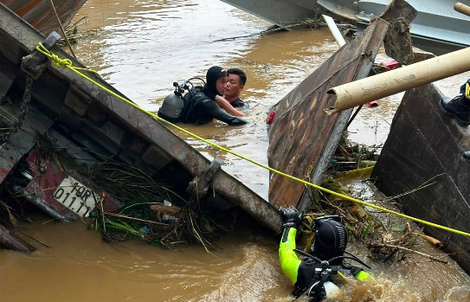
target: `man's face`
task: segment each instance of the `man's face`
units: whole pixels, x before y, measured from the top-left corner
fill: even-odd
[[[244,87],[245,86],[240,84],[240,78],[238,75],[232,74],[227,75],[227,80],[225,84],[225,88],[224,93],[226,98],[233,98],[235,99],[239,97],[241,91],[242,91]]]
[[[224,90],[227,80],[228,77],[227,76],[223,76],[218,79],[217,78],[216,84],[216,88],[219,95],[224,95]]]

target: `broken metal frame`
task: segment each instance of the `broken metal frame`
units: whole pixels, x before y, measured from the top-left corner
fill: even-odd
[[[211,164],[208,160],[187,143],[169,130],[166,126],[137,109],[126,104],[117,98],[109,94],[67,69],[61,68],[48,63],[49,76],[48,80],[65,81],[69,84],[67,95],[71,93],[90,99],[92,103],[97,104],[118,121],[136,132],[151,145],[147,153],[147,158],[167,158],[178,162],[194,176],[204,173]],[[249,189],[239,181],[220,169],[215,174],[212,180],[213,189],[233,204],[238,206],[273,231],[279,233],[282,227],[282,222],[278,211],[258,195]],[[24,54],[33,52],[38,43],[44,40],[44,37],[2,5],[0,5],[0,36],[5,36],[23,51],[21,51],[0,42],[0,51],[17,60],[21,58]],[[15,137],[11,137],[2,147],[1,156],[7,156],[6,160],[12,168],[18,159],[28,152],[33,147],[33,138],[22,139],[20,143],[30,142],[22,148],[10,144]],[[75,66],[83,67],[82,64],[57,47],[52,49],[59,57],[70,59]],[[8,144],[12,145],[10,150],[23,150],[15,156],[16,160],[12,162],[4,151]],[[90,76],[96,81],[119,94],[116,90],[98,77]],[[50,120],[41,132],[47,131],[53,121]],[[2,171],[2,182],[9,171]],[[19,131],[16,135],[29,135]],[[115,148],[111,141],[110,150]],[[33,129],[32,125],[26,125]],[[150,156],[152,152],[156,155]],[[54,106],[51,102],[50,106]]]

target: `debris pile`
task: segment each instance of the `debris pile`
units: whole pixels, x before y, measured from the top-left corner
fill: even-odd
[[[337,196],[330,195],[318,190],[312,189],[312,193],[315,201],[306,215],[308,220],[325,215],[339,215],[351,234],[358,240],[362,241],[369,249],[371,258],[377,261],[404,261],[410,253],[418,254],[427,257],[431,260],[446,263],[445,261],[414,249],[418,238],[422,238],[437,247],[442,247],[441,242],[429,236],[424,235],[421,230],[413,229],[408,221],[374,210],[370,211],[363,206]],[[321,186],[346,196],[365,198],[365,193],[345,185],[353,180],[367,182],[371,185],[370,175],[377,156],[376,152],[377,146],[370,148],[352,144],[344,137],[337,150]],[[397,206],[393,201],[396,197],[384,198],[370,196],[368,201],[386,208]]]
[[[35,141],[35,146],[40,161],[50,160],[63,171],[73,171],[90,180],[103,191],[101,196],[96,194],[94,208],[90,213],[91,223],[80,217],[90,228],[101,232],[103,239],[112,244],[133,238],[143,240],[153,245],[164,247],[170,247],[179,244],[199,243],[209,250],[212,246],[211,242],[219,236],[221,232],[232,232],[235,217],[221,213],[206,205],[204,201],[184,192],[177,192],[170,183],[166,184],[156,181],[141,170],[137,168],[111,158],[107,158],[97,153],[93,153],[93,157],[98,159],[95,163],[78,162],[75,157],[71,156],[69,148],[55,148],[49,138],[38,134]],[[15,214],[10,206],[2,201],[0,210],[4,213],[4,217],[13,225],[17,225]],[[123,205],[116,210],[111,211],[103,205],[107,194]],[[19,206],[24,203],[24,192],[10,192]],[[20,182],[18,176],[16,185],[26,185],[27,181]],[[17,169],[26,169],[23,165],[19,165]],[[40,188],[45,191],[57,188]],[[7,187],[15,187],[14,183]]]

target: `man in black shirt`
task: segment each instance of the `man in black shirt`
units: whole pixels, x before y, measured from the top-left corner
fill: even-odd
[[[227,70],[227,81],[224,88],[224,96],[226,100],[230,102],[233,107],[239,109],[248,109],[249,107],[247,103],[240,99],[240,94],[243,89],[245,84],[246,84],[247,78],[246,74],[241,69],[235,68],[231,68]]]

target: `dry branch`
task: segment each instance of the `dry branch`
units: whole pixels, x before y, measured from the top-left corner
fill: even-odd
[[[402,246],[387,244],[369,243],[368,246],[370,248],[387,248],[403,250],[404,251],[414,253],[430,259],[431,260],[446,264],[448,263],[447,261],[443,260],[431,255],[418,251],[407,248]]]

